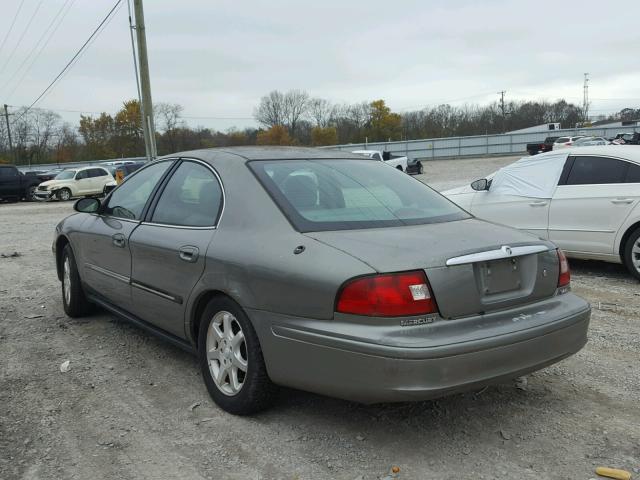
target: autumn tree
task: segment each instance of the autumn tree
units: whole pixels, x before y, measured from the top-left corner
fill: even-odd
[[[85,157],[92,160],[113,158],[115,153],[112,147],[115,130],[115,123],[113,117],[103,112],[100,116],[94,119],[93,117],[81,115],[79,125],[79,132],[83,139],[85,146]]]
[[[269,130],[259,132],[257,136],[257,145],[271,145],[282,146],[293,145],[294,141],[289,134],[287,128],[282,125],[275,125],[268,129]]]
[[[370,116],[367,129],[369,140],[373,141],[400,140],[402,119],[399,114],[391,112],[390,108],[386,105],[384,100],[380,99],[370,103]]]
[[[299,123],[304,117],[307,112],[309,101],[309,96],[306,92],[299,90],[291,90],[285,93],[274,90],[267,95],[261,98],[260,104],[254,111],[254,118],[262,125],[269,128],[276,126],[285,126],[289,131],[290,136],[294,137]]]
[[[312,128],[311,133],[312,145],[315,146],[334,145],[338,143],[338,138],[337,131],[336,127],[321,127],[317,126]]]
[[[117,157],[122,157],[143,156],[145,153],[144,140],[140,105],[138,100],[129,100],[124,102],[122,107],[116,114],[114,118],[115,134],[113,146]]]

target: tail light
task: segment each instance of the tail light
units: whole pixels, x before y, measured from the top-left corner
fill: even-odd
[[[568,142],[564,145],[571,146],[572,144],[572,142]]]
[[[561,249],[557,249],[557,253],[559,262],[559,272],[557,288],[567,287],[570,285],[571,275],[568,261],[564,253]]]
[[[380,317],[390,317],[407,316],[437,313],[438,309],[430,289],[426,275],[423,271],[413,271],[400,273],[375,275],[357,278],[349,281],[344,285],[338,295],[336,311],[343,313]]]

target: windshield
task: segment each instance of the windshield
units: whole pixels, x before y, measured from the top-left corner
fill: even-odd
[[[297,230],[302,232],[369,228],[425,224],[465,219],[471,217],[454,204],[419,181],[377,160],[311,160],[259,161],[249,162],[250,167]]]
[[[76,171],[74,170],[65,170],[56,175],[55,179],[58,180],[65,180],[72,179],[75,177]]]

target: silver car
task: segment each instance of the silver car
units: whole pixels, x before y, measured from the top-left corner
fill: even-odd
[[[103,201],[88,198],[77,201],[76,212],[57,226],[53,247],[65,312],[72,317],[84,315],[96,304],[196,354],[210,395],[221,408],[235,414],[250,414],[272,403],[279,385],[366,403],[427,399],[512,379],[562,360],[584,347],[590,316],[590,305],[570,291],[570,275],[566,258],[552,243],[513,229],[477,219],[419,181],[379,161],[337,151],[297,148],[245,148],[197,150],[161,158],[132,174]]]

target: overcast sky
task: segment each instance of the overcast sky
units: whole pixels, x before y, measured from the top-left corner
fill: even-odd
[[[386,1],[324,0],[320,2],[286,1],[145,0],[145,15],[153,100],[182,104],[188,123],[221,129],[253,125],[252,113],[261,96],[274,89],[302,89],[335,102],[358,102],[383,98],[394,110],[403,111],[441,103],[487,103],[498,98],[496,91],[507,90],[507,99],[565,99],[581,104],[583,72],[590,72],[591,109],[595,114],[613,112],[625,106],[640,107],[640,65],[637,52],[640,45],[640,1],[623,2],[497,1]],[[0,55],[0,104],[29,105],[59,72],[110,9],[116,0],[25,0]],[[114,113],[125,99],[136,98],[126,0],[122,7],[77,63],[38,105],[48,109]],[[61,8],[67,12],[57,30],[30,70],[26,71],[34,56],[27,57]],[[4,37],[22,0],[0,0],[0,43]],[[65,119],[76,122],[79,114],[60,111]]]

